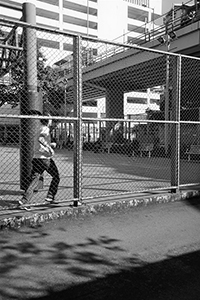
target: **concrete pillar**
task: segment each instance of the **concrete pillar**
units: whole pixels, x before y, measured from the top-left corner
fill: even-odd
[[[42,99],[38,98],[37,83],[37,47],[36,30],[28,27],[24,27],[23,32],[24,63],[24,76],[25,80],[24,84],[24,88],[21,95],[20,110],[21,115],[30,115],[34,111],[41,111],[42,103]],[[33,155],[34,140],[35,132],[37,129],[38,123],[39,121],[28,119],[21,119],[21,134],[20,157],[20,189],[25,190],[29,182],[28,180],[30,176],[31,172],[31,163]],[[36,8],[34,4],[28,3],[23,3],[22,9],[23,13],[23,21],[29,23],[27,24],[36,25]]]
[[[117,81],[116,83],[106,89],[106,117],[110,119],[111,118],[120,119],[124,119],[124,93],[123,89],[119,87]],[[114,122],[107,122],[106,124],[106,128],[107,134],[106,132],[107,137],[107,141],[109,141],[111,140],[110,133],[111,130],[114,126],[116,122],[117,121],[112,121]],[[122,136],[123,134],[123,129],[122,131]]]
[[[106,117],[109,118],[124,118],[124,91],[119,87],[117,87],[118,83],[116,81],[116,85],[113,86],[106,89]]]

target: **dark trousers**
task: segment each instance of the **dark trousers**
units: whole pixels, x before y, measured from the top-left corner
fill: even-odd
[[[57,192],[60,179],[58,169],[53,159],[49,159],[33,158],[32,162],[31,181],[23,197],[28,203],[33,195],[35,189],[37,188],[40,176],[46,171],[48,173],[52,176],[52,178],[48,192],[48,196],[52,197],[54,198]]]

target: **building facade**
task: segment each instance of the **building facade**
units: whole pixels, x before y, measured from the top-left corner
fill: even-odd
[[[72,1],[63,0],[1,0],[0,9],[0,17],[9,17],[14,20],[18,20],[22,17],[22,13],[20,10],[24,2],[33,3],[36,7],[36,19],[37,25],[47,26],[49,28],[57,29],[75,33],[83,34],[88,36],[111,40],[116,39],[121,39],[123,42],[135,35],[144,33],[145,29],[144,24],[152,21],[162,13],[162,0],[70,0]]]

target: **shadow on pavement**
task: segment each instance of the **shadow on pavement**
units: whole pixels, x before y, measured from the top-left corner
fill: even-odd
[[[200,299],[200,283],[199,285],[200,275],[199,265],[200,263],[200,251],[192,253],[170,258],[160,262],[139,266],[131,267],[127,270],[122,270],[115,274],[110,274],[104,278],[98,279],[71,287],[65,290],[57,292],[49,291],[47,296],[36,298],[29,298],[29,300],[60,300],[64,299],[101,300],[120,299],[133,300],[160,300],[158,299],[167,300],[191,300]],[[130,261],[130,265],[134,263]]]
[[[56,240],[54,236],[41,228],[34,229],[26,229],[22,232],[27,238],[23,241],[19,237],[14,241],[5,235],[2,235],[0,241],[0,281],[2,282],[0,286],[0,299],[11,299],[20,300],[24,299],[33,300],[63,300],[67,299],[71,300],[75,299],[88,300],[159,300],[196,300],[200,299],[200,267],[200,250],[180,255],[175,252],[167,252],[166,259],[158,261],[153,255],[149,261],[155,261],[151,263],[145,261],[141,255],[126,252],[123,248],[120,240],[107,236],[99,236],[96,238],[86,238],[84,241],[76,243],[67,243],[62,238],[62,233],[67,234],[69,230],[63,227],[56,231],[56,236],[60,233],[60,239]],[[55,270],[59,270],[59,280],[53,275]],[[53,278],[53,282],[48,282],[48,278]],[[39,291],[38,296],[32,296]],[[44,281],[43,274],[47,277]],[[118,254],[119,260],[115,259]],[[50,241],[47,245],[46,239]],[[17,231],[13,233],[17,235]],[[103,272],[106,268],[107,272]]]
[[[190,198],[189,198],[184,201],[186,204],[198,210],[200,210],[200,197],[198,196]]]

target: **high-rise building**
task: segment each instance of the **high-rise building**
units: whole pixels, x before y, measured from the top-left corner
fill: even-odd
[[[0,5],[0,17],[9,17],[14,20],[18,20],[22,17],[21,6],[22,8],[22,3],[27,2],[35,4],[36,8],[36,19],[37,25],[41,25],[56,29],[77,33],[99,38],[111,40],[121,37],[121,43],[139,34],[145,33],[145,24],[154,20],[157,16],[161,15],[162,9],[162,0],[70,0],[72,1],[64,0],[1,0]]]
[[[118,42],[128,42],[139,43],[141,39],[146,38],[145,34],[152,30],[156,27],[154,20],[161,15],[162,7],[162,0],[70,0],[72,1],[64,0],[0,0],[0,17],[5,18],[10,18],[13,20],[20,20],[22,17],[22,4],[25,2],[33,3],[36,7],[36,24],[50,28],[88,36]],[[52,65],[56,62],[61,60],[71,53],[72,47],[70,42],[55,40],[47,34],[39,37],[40,41],[40,47],[43,47],[44,54],[48,61],[48,64]],[[61,54],[60,49],[61,49],[65,50]],[[95,51],[91,54],[95,55]],[[135,42],[135,37],[138,40]]]

